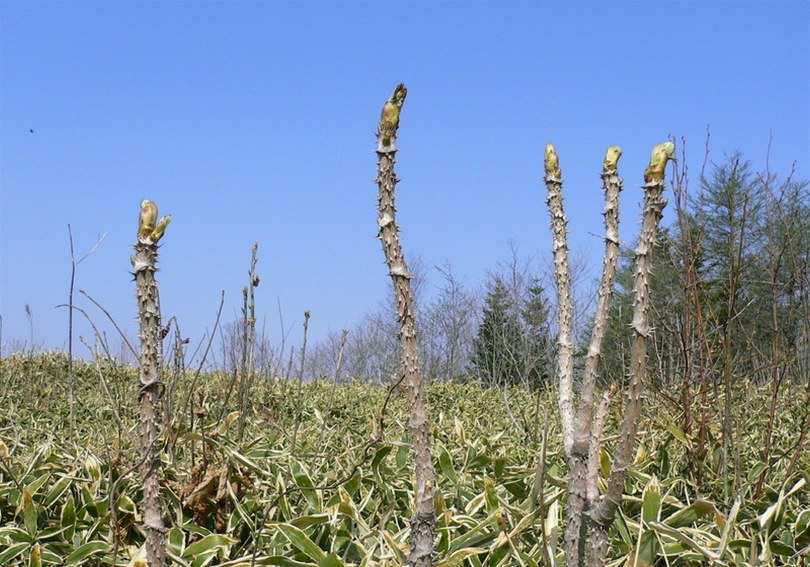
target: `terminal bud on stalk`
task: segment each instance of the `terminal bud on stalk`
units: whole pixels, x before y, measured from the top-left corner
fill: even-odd
[[[545,150],[545,157],[544,161],[545,171],[547,175],[551,175],[555,177],[560,178],[562,175],[559,165],[559,159],[553,144],[547,143]]]
[[[378,125],[380,141],[380,149],[390,147],[395,138],[399,123],[401,109],[407,95],[407,89],[404,84],[400,83],[394,90],[391,96],[385,104],[382,110],[380,120]]]
[[[607,148],[603,164],[603,167],[605,171],[615,170],[618,165],[618,161],[622,154],[621,148],[617,146],[611,146]]]
[[[649,165],[645,171],[644,176],[645,182],[648,183],[659,181],[664,178],[666,164],[670,160],[677,161],[674,156],[675,148],[674,143],[668,141],[657,145],[653,148]]]
[[[156,203],[145,198],[141,203],[139,220],[138,237],[139,242],[146,244],[156,244],[162,237],[166,228],[171,221],[171,215],[165,216],[158,221],[158,208]]]

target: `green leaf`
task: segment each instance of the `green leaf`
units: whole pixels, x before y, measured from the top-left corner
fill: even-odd
[[[35,480],[28,484],[28,488],[29,488],[32,494],[36,494],[50,479],[51,475],[51,472],[46,472],[35,479]]]
[[[74,478],[64,475],[53,485],[43,502],[43,506],[46,508],[50,507],[54,502],[60,498],[69,487],[70,483]]]
[[[375,454],[372,460],[371,464],[371,468],[375,470],[378,468],[382,460],[390,454],[392,450],[392,446],[387,445],[381,447]]]
[[[691,538],[681,531],[663,523],[655,522],[651,522],[650,527],[657,532],[670,537],[676,540],[703,555],[706,559],[715,560],[719,558],[717,554],[711,550],[699,544]]]
[[[36,543],[31,549],[28,566],[31,567],[41,567],[42,563],[41,560],[41,548],[39,543]]]
[[[503,475],[506,463],[506,460],[502,457],[497,457],[494,462],[494,474],[496,478],[500,479]]]
[[[675,528],[685,527],[694,524],[700,518],[709,514],[717,514],[716,506],[711,502],[704,500],[698,500],[690,505],[674,513],[663,521],[665,525]]]
[[[48,549],[48,545],[52,546],[55,544],[45,544],[47,545],[41,548],[41,558],[42,562],[47,564],[54,565],[62,565],[64,562],[64,557],[67,550],[61,550],[61,553],[58,554]]]
[[[327,560],[327,554],[317,545],[301,530],[290,524],[284,523],[271,523],[270,524],[280,531],[290,542],[294,547],[316,562],[320,565]]]
[[[1,552],[0,553],[0,565],[11,565],[11,560],[22,554],[30,545],[30,543],[17,543],[10,546]]]
[[[247,512],[242,505],[242,503],[233,489],[232,483],[228,482],[227,487],[228,493],[232,503],[235,507],[236,515],[246,526],[254,526],[254,518],[249,514]]]
[[[91,541],[75,549],[65,560],[66,564],[72,564],[80,562],[91,556],[107,550],[108,544],[102,541]]]
[[[760,461],[752,465],[748,468],[748,472],[747,477],[749,483],[753,483],[756,482],[760,475],[767,465]]]
[[[801,489],[807,481],[802,477],[786,494],[782,488],[776,501],[758,518],[761,528],[769,533],[782,526],[784,515],[784,504],[791,495]]]
[[[183,552],[185,548],[185,535],[183,531],[177,527],[173,527],[169,532],[168,539],[169,547],[178,555],[182,556]]]
[[[31,491],[26,486],[23,490],[23,511],[24,523],[26,530],[31,537],[36,536],[37,526],[37,513],[36,504],[34,503]]]
[[[322,525],[328,523],[330,519],[329,514],[322,513],[320,514],[316,514],[297,517],[290,521],[290,524],[300,529],[303,529],[315,525]]]
[[[224,548],[237,543],[237,540],[223,534],[209,534],[198,541],[188,546],[183,553],[181,557],[188,558],[195,558],[212,550],[216,553],[220,549]]]
[[[6,531],[4,530],[10,540],[16,542],[30,544],[34,543],[34,538],[25,531],[19,528],[15,527],[11,527]]]
[[[795,535],[795,542],[798,547],[804,547],[810,544],[810,510],[804,510],[798,514],[796,521],[794,524],[793,532]]]
[[[644,523],[658,520],[660,515],[661,507],[661,484],[654,475],[644,488],[642,495],[642,500],[643,504],[642,511],[642,519]]]
[[[213,548],[199,553],[192,559],[191,567],[203,567],[208,564],[216,557],[219,550],[218,548]]]
[[[611,474],[612,470],[612,462],[611,458],[606,449],[602,447],[599,454],[600,464],[600,470],[601,474],[604,478],[608,478]]]
[[[689,441],[685,433],[680,428],[673,424],[668,427],[669,432],[682,444],[688,447],[689,445]]]
[[[467,547],[455,551],[442,561],[435,564],[435,567],[454,567],[462,563],[467,559],[473,556],[476,556],[488,552],[487,548],[475,547]]]
[[[492,512],[484,519],[473,526],[473,527],[457,537],[451,540],[449,548],[455,551],[467,547],[481,547],[488,544],[498,536],[497,517],[500,511],[497,509]]]
[[[121,495],[121,496],[118,502],[118,510],[127,514],[131,515],[135,515],[137,511],[137,506],[131,498],[126,495]]]
[[[407,464],[408,457],[410,452],[410,447],[404,444],[399,446],[397,450],[396,457],[396,464],[398,469],[403,469]]]
[[[452,458],[446,448],[443,447],[439,455],[439,464],[441,469],[444,474],[454,485],[458,485],[459,481],[458,477],[453,467]]]
[[[728,518],[725,519],[725,524],[723,528],[723,531],[718,549],[718,555],[722,558],[728,544],[731,534],[733,534],[736,523],[736,518],[742,502],[737,498],[730,512]]]
[[[260,566],[302,567],[318,567],[317,563],[299,561],[282,556],[257,556],[255,565]],[[222,563],[220,567],[249,567],[253,559],[251,555],[245,557]]]
[[[265,476],[269,473],[263,469],[256,464],[249,458],[234,450],[229,450],[230,455],[239,463],[261,476]]]
[[[76,516],[75,499],[71,493],[66,500],[62,508],[60,519],[60,524],[68,529],[67,530],[64,538],[68,541],[72,540],[73,534],[75,527]]]
[[[302,493],[308,504],[312,508],[317,512],[321,512],[323,508],[322,500],[319,491],[310,489],[315,486],[310,476],[301,463],[296,461],[291,465],[291,471],[296,482],[299,487],[305,488]]]
[[[654,531],[644,531],[640,538],[633,556],[636,562],[628,564],[634,567],[653,567],[659,551],[659,542]]]
[[[331,552],[324,561],[318,563],[318,567],[345,567],[343,562],[339,558],[338,556]]]
[[[493,510],[497,510],[500,506],[495,489],[493,482],[489,478],[485,478],[485,499],[487,506],[487,511],[492,512]]]

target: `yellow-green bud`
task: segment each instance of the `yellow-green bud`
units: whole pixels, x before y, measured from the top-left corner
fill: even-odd
[[[139,241],[143,241],[147,240],[154,229],[156,224],[158,213],[158,209],[157,204],[145,198],[141,203],[139,222],[138,237]]]
[[[617,167],[618,161],[622,154],[621,148],[617,146],[611,146],[607,148],[603,164],[603,167],[605,171],[615,170]]]
[[[164,233],[166,228],[170,223],[172,219],[172,215],[166,215],[159,221],[154,229],[151,234],[151,239],[153,243],[157,243],[162,237]]]
[[[675,160],[674,156],[675,148],[674,143],[668,141],[657,145],[653,148],[649,165],[644,174],[645,182],[649,183],[659,181],[664,178],[666,165],[669,160]]]
[[[547,143],[545,150],[545,156],[544,161],[545,171],[547,175],[552,175],[557,177],[561,177],[561,171],[559,165],[559,159],[554,146],[550,143]]]
[[[383,147],[390,146],[392,138],[395,134],[398,128],[401,110],[407,95],[407,89],[404,84],[400,83],[394,90],[391,96],[385,104],[382,110],[378,127],[381,137],[381,144]]]

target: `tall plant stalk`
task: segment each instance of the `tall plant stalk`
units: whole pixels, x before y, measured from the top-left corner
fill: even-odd
[[[68,223],[68,229],[71,263],[71,270],[68,303],[68,396],[70,436],[71,440],[75,440],[75,405],[76,401],[75,390],[75,375],[73,365],[73,299],[77,267],[88,257],[92,254],[101,243],[105,237],[107,233],[102,234],[98,239],[92,249],[81,258],[77,260],[75,256],[73,239],[71,225]]]
[[[136,252],[131,258],[135,277],[140,327],[139,333],[140,345],[139,365],[140,369],[139,377],[141,386],[139,393],[142,489],[143,493],[143,529],[145,534],[147,561],[153,567],[166,565],[165,530],[163,520],[163,505],[160,487],[161,458],[158,446],[160,433],[160,415],[159,408],[164,387],[161,370],[163,329],[161,325],[161,317],[158,286],[155,277],[158,249],[157,245],[172,217],[167,215],[158,221],[158,206],[153,202],[145,199],[141,204],[137,241],[134,247]]]
[[[434,501],[435,473],[431,458],[431,440],[424,400],[424,391],[421,367],[418,353],[414,312],[414,300],[410,282],[412,275],[408,269],[398,237],[398,227],[396,223],[395,188],[398,181],[395,171],[397,149],[395,145],[401,110],[408,91],[403,84],[399,84],[383,107],[377,135],[378,141],[377,155],[378,159],[379,214],[378,221],[380,239],[394,287],[402,358],[408,391],[416,483],[415,504],[415,513],[411,521],[411,548],[407,563],[412,567],[431,567],[435,533],[435,514]]]
[[[596,384],[619,248],[618,209],[622,180],[618,176],[617,164],[622,150],[614,146],[607,149],[602,174],[606,202],[605,209],[606,244],[603,271],[589,347],[586,357],[579,405],[574,402],[573,312],[567,240],[567,226],[562,197],[562,173],[554,146],[548,143],[545,154],[545,180],[548,192],[547,202],[550,211],[559,323],[558,352],[559,406],[565,454],[569,469],[568,498],[564,539],[567,566],[594,567],[604,565],[609,543],[609,530],[615,518],[633,452],[641,407],[641,397],[646,369],[647,338],[651,331],[648,323],[650,259],[665,202],[663,195],[665,165],[674,152],[674,144],[668,142],[656,146],[645,174],[645,202],[642,217],[642,229],[635,255],[633,329],[634,336],[626,404],[618,444],[604,496],[599,494],[599,457],[602,441],[602,429],[616,385],[602,393],[600,403],[596,403]]]
[[[242,347],[240,368],[238,376],[239,394],[239,410],[238,441],[242,442],[251,406],[251,391],[255,377],[256,312],[255,303],[255,288],[260,284],[260,279],[256,272],[257,257],[259,241],[253,243],[249,273],[249,283],[243,288],[242,327],[242,336],[241,341]]]

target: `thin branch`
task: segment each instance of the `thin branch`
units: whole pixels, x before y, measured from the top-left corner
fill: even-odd
[[[86,297],[100,309],[107,317],[109,319],[124,342],[128,347],[135,358],[138,359],[139,355],[137,351],[130,342],[115,320],[111,315],[109,311],[98,302],[84,290],[80,289],[79,292]]]

